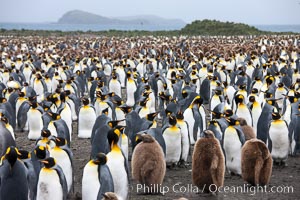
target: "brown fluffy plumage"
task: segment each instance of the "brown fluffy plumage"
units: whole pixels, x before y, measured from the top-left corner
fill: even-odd
[[[247,182],[252,185],[266,185],[269,183],[272,172],[272,162],[273,164],[272,157],[268,149],[265,144],[261,140],[255,139],[251,139],[246,142],[242,148],[241,157],[241,162],[242,174],[243,180]]]
[[[205,137],[200,139],[196,142],[193,154],[192,161],[192,176],[193,184],[202,189],[205,185],[204,191],[209,193],[209,185],[214,184],[218,187],[223,186],[224,182],[225,168],[225,161],[223,153],[219,142],[214,136],[213,132],[209,130],[204,130]],[[210,189],[215,190],[215,187]]]
[[[240,125],[245,136],[245,139],[246,141],[257,137],[256,136],[254,129],[250,126],[249,126],[244,118],[239,118],[237,119],[240,123]]]
[[[139,136],[143,141],[137,145],[134,150],[132,157],[132,163],[131,161],[132,169],[132,177],[136,182],[140,184],[144,184],[150,187],[154,185],[162,184],[165,174],[166,169],[166,165],[163,151],[161,147],[157,141],[150,135],[146,134],[143,134]]]

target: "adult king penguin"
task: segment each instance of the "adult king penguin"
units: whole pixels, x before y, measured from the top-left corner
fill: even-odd
[[[232,116],[228,119],[229,125],[226,129],[223,136],[223,147],[225,154],[226,162],[226,166],[229,172],[233,173],[231,174],[236,174],[241,175],[241,149],[245,141],[245,138],[243,133],[241,129],[238,127],[239,123],[236,118],[235,116]]]
[[[67,183],[64,174],[62,170],[57,164],[55,159],[51,157],[41,161],[44,165],[39,174],[38,180],[37,191],[37,200],[53,199],[66,200],[67,198]]]
[[[267,143],[273,159],[275,164],[281,164],[286,165],[287,160],[290,147],[289,134],[288,125],[285,120],[282,120],[281,117],[280,113],[276,112],[272,112],[272,120],[270,124],[269,125],[268,138]]]
[[[89,161],[85,166],[83,170],[82,185],[82,200],[101,200],[105,193],[110,192],[114,192],[114,185],[112,176],[108,167],[106,164],[107,162],[107,158],[105,154],[103,153],[98,153],[96,157],[92,160]]]
[[[93,108],[90,104],[89,106],[89,101],[87,98],[83,98],[82,101],[83,102],[83,106],[80,108],[78,120],[78,137],[81,138],[90,138],[92,133],[92,129],[95,121],[96,119],[96,115],[94,107]]]

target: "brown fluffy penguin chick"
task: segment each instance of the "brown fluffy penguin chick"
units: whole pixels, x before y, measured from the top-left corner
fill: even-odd
[[[258,139],[253,139],[246,141],[246,142],[242,148],[241,156],[241,160],[242,176],[243,180],[247,182],[252,185],[266,185],[269,183],[272,172],[272,163],[273,163],[271,154],[270,153],[264,142]]]
[[[103,196],[102,200],[118,200],[121,198],[118,198],[118,197],[115,193],[111,192],[105,192],[107,193],[103,194]]]
[[[221,148],[220,143],[215,137],[213,132],[209,130],[204,130],[204,137],[200,139],[196,142],[192,158],[192,178],[193,184],[202,189],[204,186],[204,192],[216,191],[216,188],[209,187],[213,184],[218,187],[223,186],[224,182],[225,168],[225,161],[223,153]]]
[[[256,136],[254,129],[250,126],[249,126],[244,118],[239,117],[237,120],[240,122],[240,125],[245,136],[245,139],[246,141],[257,137]]]
[[[162,184],[165,175],[166,169],[166,165],[163,151],[161,147],[157,141],[150,135],[146,134],[137,134],[138,139],[142,141],[135,148],[133,152],[131,165],[132,167],[132,176],[133,180],[137,182],[138,184],[142,184],[149,187],[156,187],[160,184]],[[148,193],[155,192],[159,192],[153,189],[148,191]]]

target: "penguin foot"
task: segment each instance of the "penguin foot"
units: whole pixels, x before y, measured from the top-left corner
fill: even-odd
[[[183,160],[180,160],[178,164],[178,167],[181,168],[188,168],[189,165],[187,164],[188,163]]]
[[[167,166],[166,167],[171,170],[176,168],[177,164],[176,166],[176,163],[167,163]]]

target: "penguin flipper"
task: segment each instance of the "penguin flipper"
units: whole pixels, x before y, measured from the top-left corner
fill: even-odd
[[[102,200],[103,196],[106,192],[114,192],[114,188],[113,179],[109,169],[106,164],[98,167],[98,173],[100,184],[100,188],[97,196],[97,200]]]
[[[57,132],[57,136],[60,137],[65,138],[67,141],[68,146],[70,146],[70,135],[69,130],[64,120],[60,119],[61,120],[54,121],[54,125],[56,129],[56,130],[60,130],[58,131]]]
[[[235,127],[239,137],[239,139],[243,146],[245,142],[245,136],[240,126],[236,126],[238,127]]]
[[[59,177],[59,180],[63,190],[63,200],[67,200],[67,196],[68,192],[67,183],[65,176],[60,166],[56,166],[55,169]]]
[[[27,102],[29,101],[24,101],[26,102],[23,102],[19,108],[17,115],[18,125],[19,128],[22,129],[24,128],[27,121],[27,112],[29,111],[30,107],[29,103]]]

